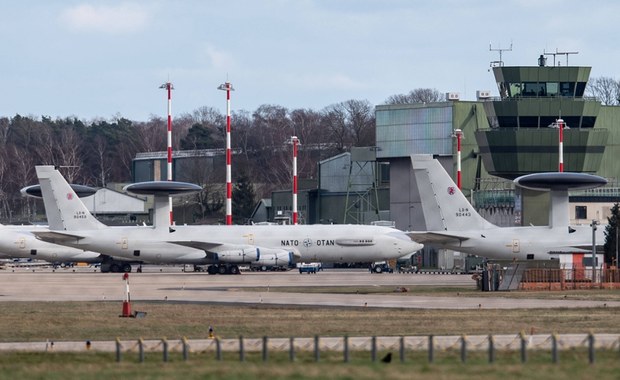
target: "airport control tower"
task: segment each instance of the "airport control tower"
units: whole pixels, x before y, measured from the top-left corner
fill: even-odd
[[[561,66],[556,62],[554,53],[553,66],[547,66],[544,54],[539,57],[537,66],[505,66],[501,63],[492,68],[498,86],[500,97],[486,100],[483,104],[490,128],[476,130],[475,136],[485,168],[489,174],[508,179],[531,173],[557,171],[559,155],[558,146],[558,126],[556,122],[560,118],[564,120],[563,141],[564,171],[595,173],[599,170],[609,135],[609,130],[596,125],[602,103],[593,98],[584,97],[585,88],[591,71],[590,67]],[[557,53],[566,54],[566,61],[569,53]]]

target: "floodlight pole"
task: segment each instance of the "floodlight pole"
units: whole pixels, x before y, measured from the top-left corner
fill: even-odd
[[[231,127],[230,104],[230,91],[235,91],[230,82],[226,82],[218,87],[218,89],[226,91],[227,106],[226,129],[226,192],[227,196],[226,201],[226,225],[232,225],[232,185],[231,162]]]
[[[159,88],[167,90],[167,95],[168,105],[167,112],[168,110],[167,127],[167,180],[171,182],[173,178],[172,171],[172,125],[171,102],[171,92],[174,88],[172,83],[168,82],[162,84]],[[172,198],[173,197],[169,196],[169,224],[172,225],[173,223],[173,213]]]
[[[455,129],[453,134],[452,136],[456,138],[457,142],[457,186],[461,191],[461,141],[463,134],[462,130],[460,129]]]
[[[292,193],[293,201],[293,225],[298,225],[298,214],[297,193],[298,187],[297,164],[297,160],[299,139],[295,136],[291,136],[291,142],[293,146],[293,195]]]
[[[598,223],[599,222],[593,219],[591,224],[590,225],[592,228],[592,272],[593,270],[592,277],[592,283],[598,282],[596,280],[596,261],[597,257],[596,252],[596,232]]]
[[[563,152],[563,136],[564,122],[561,118],[557,120],[557,124],[559,129],[559,166],[558,170],[559,172],[563,172],[564,171]]]

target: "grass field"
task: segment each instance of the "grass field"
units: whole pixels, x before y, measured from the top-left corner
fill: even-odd
[[[538,334],[599,332],[620,333],[620,308],[497,310],[441,310],[276,306],[270,305],[230,305],[160,302],[132,302],[133,309],[147,312],[146,318],[118,318],[122,308],[120,302],[1,302],[0,341],[113,340],[117,337],[126,340],[142,338],[147,339],[207,338],[210,325],[221,338],[254,337],[278,337],[405,335],[516,334],[521,331]],[[246,362],[239,363],[237,354],[225,353],[223,361],[217,362],[211,353],[192,353],[189,362],[183,362],[179,353],[172,353],[168,363],[162,363],[161,353],[148,353],[146,363],[137,363],[137,355],[125,355],[122,363],[116,363],[114,355],[89,352],[81,354],[57,353],[0,353],[0,378],[13,379],[122,378],[245,379],[268,378],[309,379],[318,378],[347,379],[375,379],[380,378],[403,379],[456,379],[535,378],[539,379],[576,378],[617,379],[620,372],[619,351],[598,352],[595,365],[588,365],[587,353],[577,350],[561,351],[559,364],[551,363],[549,352],[531,352],[529,362],[521,365],[518,353],[498,353],[496,362],[490,365],[484,353],[470,353],[466,364],[461,363],[458,352],[439,352],[434,363],[429,364],[424,352],[409,352],[406,363],[393,362],[389,364],[371,362],[368,353],[355,353],[350,363],[342,363],[342,353],[322,353],[320,362],[315,364],[311,353],[299,353],[296,362],[290,363],[286,354],[272,353],[267,363],[262,362],[259,354],[248,353]],[[616,300],[617,291],[576,291],[557,294],[526,294],[538,297],[594,297],[601,300]],[[323,289],[323,291],[392,293],[393,289],[371,287],[367,289]],[[439,296],[467,291],[452,289],[430,290]],[[408,291],[402,296],[412,295],[422,291],[416,288]],[[510,297],[523,293],[505,293]]]

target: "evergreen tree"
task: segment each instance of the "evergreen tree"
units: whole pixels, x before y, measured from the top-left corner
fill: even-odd
[[[232,205],[233,221],[239,224],[244,224],[250,218],[255,206],[255,193],[254,186],[249,177],[246,173],[243,173],[237,180],[233,187]]]
[[[605,229],[605,234],[604,255],[606,263],[610,264],[619,265],[616,262],[617,236],[620,231],[618,231],[620,218],[620,203],[615,203],[611,210],[611,215],[608,219],[608,224]]]

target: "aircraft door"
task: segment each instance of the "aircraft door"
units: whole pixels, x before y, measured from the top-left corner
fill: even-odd
[[[520,251],[520,243],[519,239],[513,239],[512,242],[512,253],[519,253]]]

